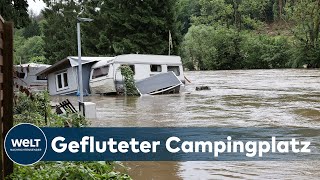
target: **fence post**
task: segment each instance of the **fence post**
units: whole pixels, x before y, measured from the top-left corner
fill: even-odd
[[[5,97],[2,101],[3,108],[2,127],[3,128],[2,137],[1,144],[2,142],[2,156],[3,160],[2,162],[3,172],[3,176],[5,177],[9,175],[13,172],[13,163],[7,156],[4,150],[3,144],[4,140],[4,138],[7,133],[13,126],[13,23],[11,22],[4,22],[3,27],[3,70],[2,68],[3,74],[3,82],[2,86],[3,92],[3,97]]]
[[[3,63],[3,25],[4,21],[0,14],[0,179],[2,179],[4,178],[3,173],[4,173],[3,164],[3,159],[2,137],[3,128],[2,126],[3,108],[2,109],[3,101],[2,103],[3,97],[3,68],[4,70]]]

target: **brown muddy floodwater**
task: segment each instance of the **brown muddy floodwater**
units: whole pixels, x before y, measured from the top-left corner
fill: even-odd
[[[195,72],[185,72],[186,77],[191,80],[192,84],[187,84],[185,93],[178,95],[146,96],[142,97],[114,97],[94,96],[86,97],[85,100],[92,101],[97,104],[97,119],[92,121],[92,126],[101,127],[251,127],[320,127],[320,70],[291,70],[247,70],[225,71]],[[130,175],[135,179],[157,179],[161,180],[180,179],[320,179],[320,161],[303,161],[301,162],[122,162],[128,168],[122,170]],[[195,87],[201,85],[210,86],[211,90],[207,91],[195,91]],[[56,97],[56,101],[67,97]],[[71,97],[72,101],[76,102],[76,97]]]

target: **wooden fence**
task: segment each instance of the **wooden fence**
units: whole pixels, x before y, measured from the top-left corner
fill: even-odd
[[[5,136],[10,129],[13,125],[13,23],[9,22],[5,22],[0,14],[0,133],[0,164],[1,174],[0,179],[2,179],[13,172],[13,163],[6,155],[3,144]]]

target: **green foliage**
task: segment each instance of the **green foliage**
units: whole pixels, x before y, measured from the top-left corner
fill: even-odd
[[[286,4],[285,11],[287,16],[286,17],[287,20],[295,24],[295,28],[293,29],[293,33],[295,37],[296,43],[296,49],[293,50],[295,57],[292,62],[292,66],[299,66],[302,64],[308,64],[313,67],[320,67],[320,23],[320,4],[318,0],[295,1],[291,0]]]
[[[80,6],[84,7],[81,17],[89,17],[95,20],[89,23],[81,23],[81,29],[83,53],[84,56],[110,56],[129,53],[152,54],[167,54],[168,50],[168,36],[169,30],[171,31],[174,45],[173,53],[177,53],[177,47],[179,37],[178,26],[176,22],[175,0],[153,1],[149,0],[139,1],[114,1],[110,0],[98,1],[78,1],[74,0],[70,1],[64,0],[59,1],[45,0],[45,2],[49,8],[45,9],[44,14],[45,21],[43,30],[45,45],[44,44],[45,56],[50,64],[54,63],[68,56],[77,54],[76,23],[76,18],[80,11]]]
[[[182,55],[185,65],[190,69],[204,70],[231,69],[238,69],[242,67],[241,62],[242,58],[240,53],[239,44],[241,38],[235,30],[226,28],[221,26],[217,27],[201,25],[199,26],[192,26],[187,34],[186,34],[184,42],[182,46]]]
[[[31,57],[29,62],[33,63],[37,63],[46,64],[47,62],[44,56],[34,56],[36,57]]]
[[[15,94],[13,111],[14,113],[14,122],[15,124],[27,122],[32,123],[38,126],[46,126],[45,119],[46,114],[51,114],[50,110],[51,108],[49,102],[49,97],[48,93],[41,93],[28,95],[24,93],[19,92]]]
[[[253,69],[257,69],[283,68],[287,67],[287,63],[290,58],[290,45],[287,38],[283,37],[272,37],[265,35],[259,35],[247,33],[244,33],[240,47],[241,47],[241,54],[243,54],[244,60],[243,64],[244,68]]]
[[[14,173],[9,177],[12,179],[29,179],[34,180],[41,179],[45,180],[60,179],[71,180],[75,179],[84,180],[92,180],[109,179],[128,180],[132,180],[128,175],[117,172],[114,171],[114,164],[107,162],[49,162],[43,163],[45,162],[41,162],[31,166],[23,166],[15,165],[14,169]]]
[[[14,114],[14,120],[15,124],[27,122],[40,126],[63,127],[67,125],[73,127],[84,127],[89,125],[88,121],[82,116],[78,114],[70,113],[65,114],[61,115],[58,115],[51,110],[50,102],[48,93],[47,92],[43,93],[38,93],[27,96],[25,93],[15,93]]]
[[[265,0],[244,0],[240,1],[232,0],[199,0],[200,10],[200,15],[192,17],[193,25],[185,36],[181,47],[184,64],[190,69],[200,69],[204,70],[221,69],[256,68],[273,68],[302,67],[305,63],[310,67],[320,67],[320,3],[316,0],[299,1],[291,0],[287,1],[281,0],[277,1]],[[279,33],[276,37],[270,35],[257,33],[265,31],[263,27],[267,27],[272,29],[273,25],[265,23],[271,23],[273,19],[286,26],[286,30],[292,32],[281,36]]]
[[[54,179],[64,179],[68,180],[77,179],[89,180],[108,179],[130,180],[131,178],[127,175],[115,171],[115,164],[111,162],[40,162],[30,166],[22,166],[15,164],[13,174],[10,175],[10,179],[29,179],[34,180],[41,179],[45,179],[49,180]],[[58,115],[51,110],[49,97],[48,93],[27,94],[23,93],[15,93],[14,116],[14,124],[23,123],[31,123],[41,127],[43,126],[56,127],[63,127],[66,125],[74,127],[83,127],[88,126],[88,123],[83,116],[76,114],[68,113],[65,115]],[[47,116],[47,123],[45,120],[45,116]]]
[[[233,17],[232,16],[233,12],[233,8],[232,4],[226,3],[225,0],[199,0],[200,5],[201,9],[201,15],[198,17],[193,18],[194,24],[197,25],[203,24],[206,25],[226,25],[228,28],[231,24],[231,21],[233,21]]]
[[[172,33],[174,48],[172,53],[182,55],[185,66],[191,69],[209,70],[214,69],[269,68],[302,67],[305,63],[312,67],[320,67],[320,43],[319,39],[320,27],[320,5],[317,0],[298,1],[292,0],[177,0],[153,1],[149,0],[139,1],[115,1],[109,0],[97,1],[91,0],[87,1],[71,0],[44,0],[48,7],[44,12],[44,19],[39,22],[39,18],[34,18],[28,26],[15,32],[14,45],[15,49],[14,58],[16,64],[32,62],[52,64],[68,56],[77,54],[76,19],[82,5],[83,9],[81,16],[93,18],[93,22],[81,24],[83,56],[111,56],[129,53],[167,54],[168,48],[168,30]],[[0,8],[5,16],[13,16],[15,12],[3,11],[5,5],[8,10],[18,7],[8,6],[0,2]],[[273,32],[279,26],[283,26],[286,31],[285,35]],[[16,0],[17,4],[23,5],[23,0]],[[13,3],[6,0],[3,2]]]
[[[43,13],[45,20],[43,23],[43,32],[44,36],[43,38],[45,43],[44,48],[45,56],[49,64],[52,64],[65,58],[68,56],[75,55],[77,54],[77,47],[76,22],[77,24],[76,18],[80,9],[80,8],[76,1],[72,0],[70,1],[62,0],[55,3],[49,1],[47,4],[49,8],[46,8]]]
[[[7,21],[13,21],[15,26],[15,28],[20,28],[24,27],[30,23],[30,21],[28,13],[28,5],[27,0],[1,0],[0,3],[0,15]]]
[[[176,8],[178,12],[177,15],[178,16],[177,19],[180,24],[179,25],[181,29],[181,34],[184,35],[187,33],[191,25],[191,21],[192,17],[195,17],[200,16],[200,7],[199,0],[179,0],[177,3],[177,8]]]
[[[15,47],[14,46],[15,51],[15,58],[14,56],[15,62],[16,64],[23,63],[27,63],[33,61],[31,60],[37,57],[43,61],[45,53],[44,50],[44,45],[45,43],[42,37],[40,36],[34,36],[27,39],[23,38],[25,37],[18,36],[20,35],[16,33],[14,39],[15,43],[14,41]]]
[[[261,23],[260,21],[265,19],[265,10],[268,6],[268,0],[244,0],[240,1],[234,0],[199,0],[201,8],[201,15],[197,17],[193,18],[195,26],[200,24],[209,25],[219,25],[228,27],[234,27],[238,29],[238,30],[243,29],[256,29],[260,27]]]
[[[307,45],[303,43],[296,43],[299,44],[291,49],[292,57],[293,57],[289,63],[288,61],[289,66],[293,68],[297,68],[301,67],[306,64],[308,67],[313,68],[319,68],[320,66],[320,48],[309,45]]]
[[[19,50],[23,45],[26,40],[23,36],[23,29],[16,29],[14,33],[14,40],[13,44],[14,48],[14,62],[15,64],[19,64],[21,60],[22,63],[22,57],[19,55],[17,55],[17,51],[19,51]]]
[[[32,20],[30,24],[24,28],[23,35],[25,38],[29,38],[35,36],[40,36],[41,34],[39,23],[35,20]]]
[[[95,38],[101,40],[97,44],[98,49],[105,46],[105,50],[104,54],[125,54],[129,53],[150,54],[167,54],[168,50],[168,34],[170,29],[175,46],[177,42],[177,30],[175,10],[175,1],[171,0],[155,1],[151,0],[137,1],[131,1],[127,0],[123,1],[105,0],[95,5],[101,9],[98,13],[93,13],[94,11],[89,12],[90,8],[85,9],[89,9],[87,13],[89,16],[96,20],[95,24],[100,24]],[[91,26],[87,23],[87,31],[84,31],[87,37],[92,35],[91,30]]]
[[[291,47],[287,38],[283,37],[273,37],[266,35],[260,35],[244,31],[238,32],[234,29],[221,26],[215,26],[217,27],[201,25],[199,26],[192,26],[186,35],[182,47],[182,55],[184,63],[188,69],[208,70],[225,69],[237,69],[244,68],[248,69],[267,68],[265,69],[274,68],[284,68],[288,66],[288,61],[290,58],[290,51]]]
[[[120,67],[121,73],[124,78],[125,94],[126,95],[131,96],[135,96],[139,95],[139,93],[136,88],[135,85],[134,77],[134,73],[130,67],[126,65],[124,65]]]
[[[43,21],[38,22],[39,17],[41,17],[40,15],[38,16],[33,16],[30,24],[27,26],[23,28],[19,29],[15,29],[14,36],[14,63],[16,64],[33,62],[36,63],[47,63],[44,54],[45,56],[44,47],[45,43],[43,39],[41,30],[43,29],[42,27]]]

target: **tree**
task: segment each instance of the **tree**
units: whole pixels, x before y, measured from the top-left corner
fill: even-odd
[[[182,45],[182,55],[184,63],[189,69],[204,70],[232,69],[238,69],[242,68],[242,64],[243,58],[241,54],[239,45],[241,41],[241,38],[236,30],[222,26],[215,26],[200,25],[196,26],[192,26],[189,30],[185,37],[184,41]]]
[[[186,35],[182,44],[182,56],[185,67],[192,70],[200,70],[239,69],[243,68],[250,69],[257,69],[262,68],[266,69],[273,68],[284,68],[288,66],[287,62],[291,54],[289,50],[291,47],[287,38],[285,37],[273,37],[266,35],[261,35],[246,31],[242,31],[238,32],[236,29],[223,26],[215,26],[200,25],[196,26],[192,26]]]
[[[181,29],[181,34],[184,35],[188,32],[188,30],[191,25],[191,20],[192,18],[200,16],[200,7],[199,0],[178,0],[177,4],[177,8],[176,8],[178,12],[177,15],[178,22],[180,23],[179,25]]]
[[[289,50],[291,47],[289,43],[287,38],[279,36],[280,37],[271,37],[267,35],[259,35],[251,33],[243,33],[242,36],[243,36],[242,41],[240,45],[241,53],[244,57],[243,66],[249,69],[262,69],[279,68],[283,68],[287,67],[287,63],[289,58],[290,58],[290,54]]]
[[[28,63],[32,61],[36,62],[40,62],[39,61],[40,58],[42,63],[43,62],[44,56],[44,48],[43,50],[44,44],[44,42],[41,36],[35,36],[27,39],[23,39],[23,40],[17,37],[16,39],[16,43],[14,43],[18,45],[15,48],[15,63],[18,64],[21,62],[22,63]],[[17,44],[17,41],[21,43],[23,44]]]
[[[105,53],[109,54],[141,53],[152,54],[168,54],[168,35],[170,30],[176,47],[178,34],[176,22],[175,7],[175,1],[171,0],[155,1],[151,0],[137,1],[126,0],[122,1],[104,0],[97,6],[100,8],[98,16],[94,17],[97,22],[101,22],[105,25],[104,28],[100,28],[98,31],[100,42],[98,43],[98,47],[105,47],[108,52]],[[175,47],[174,52],[178,52]]]
[[[45,56],[48,62],[48,63],[52,64],[63,59],[68,56],[75,55],[77,54],[77,47],[76,22],[77,24],[76,18],[80,9],[78,2],[71,0],[72,1],[64,0],[59,1],[45,1],[48,7],[43,12],[45,20],[43,26],[44,42],[45,42],[44,46]]]
[[[214,32],[214,28],[208,26],[201,25],[197,26],[191,26],[189,29],[188,33],[185,35],[184,40],[182,44],[182,56],[183,62],[185,66],[186,67],[191,70],[201,70],[218,69],[217,58],[217,50],[215,46],[213,45],[215,40],[213,36],[212,35]]]
[[[114,54],[111,41],[112,40],[110,28],[110,24],[108,22],[108,18],[103,7],[104,1],[90,0],[83,4],[84,10],[83,14],[81,16],[90,18],[95,19],[89,23],[85,23],[81,24],[82,33],[83,53],[90,56],[113,56]]]
[[[27,0],[1,0],[0,3],[0,14],[5,20],[14,22],[15,28],[20,28],[24,27],[29,24],[30,21],[28,13],[28,5]]]
[[[200,0],[201,12],[201,16],[193,18],[194,24],[219,25],[225,26],[229,28],[233,27],[239,30],[244,29],[258,29],[261,25],[260,21],[265,20],[265,11],[268,6],[268,0],[208,0]]]
[[[40,36],[41,34],[39,23],[36,20],[32,19],[30,24],[24,28],[23,35],[26,39],[27,38],[35,36]]]
[[[281,21],[283,17],[285,11],[285,7],[287,2],[287,0],[274,0],[274,4],[273,9],[275,17],[276,20]]]
[[[296,45],[297,49],[293,52],[296,54],[295,59],[293,64],[296,66],[300,66],[303,64],[308,64],[314,67],[320,67],[320,43],[319,39],[320,27],[320,0],[313,0],[299,1],[291,0],[286,7],[287,20],[296,25],[293,31],[296,41]]]
[[[232,25],[232,17],[233,9],[232,5],[225,2],[225,0],[200,0],[201,13],[199,17],[194,17],[193,20],[195,25],[203,24],[206,25],[220,25],[224,26],[229,27]]]
[[[176,20],[175,9],[175,0],[154,1],[150,0],[138,1],[124,0],[126,1],[115,1],[109,0],[97,1],[91,0],[78,2],[74,0],[70,1],[62,0],[58,1],[50,0],[44,0],[47,4],[48,8],[43,12],[45,20],[44,28],[44,36],[46,57],[51,64],[70,55],[75,55],[77,51],[76,26],[76,18],[79,14],[82,5],[83,9],[81,17],[89,17],[95,20],[93,22],[81,24],[82,32],[81,31],[82,39],[83,55],[107,55],[111,56],[119,54],[132,53],[161,54],[167,54],[168,50],[168,37],[170,29],[175,47],[174,52],[177,53],[178,34]]]

